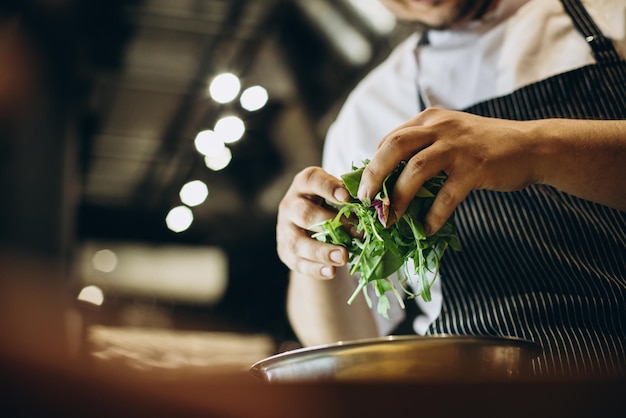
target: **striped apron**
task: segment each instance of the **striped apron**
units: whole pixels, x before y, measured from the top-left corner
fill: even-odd
[[[456,334],[510,336],[531,340],[542,346],[543,351],[534,364],[535,373],[541,375],[625,374],[626,366],[626,213],[571,196],[548,186],[536,185],[510,193],[480,190],[472,192],[458,208],[455,215],[459,231],[460,252],[447,252],[440,267],[443,302],[441,314],[430,326],[428,334]],[[597,60],[595,64],[546,79],[499,98],[479,103],[465,110],[472,113],[497,118],[520,120],[551,118],[626,119],[626,62],[619,57],[611,42],[601,32],[578,0],[561,0],[577,29],[587,41]]]

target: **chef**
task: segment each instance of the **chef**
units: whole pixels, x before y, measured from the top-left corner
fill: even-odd
[[[348,98],[326,136],[322,167],[307,167],[297,174],[280,204],[277,222],[277,252],[291,271],[287,305],[292,326],[304,346],[391,334],[408,314],[413,333],[426,335],[443,334],[484,335],[521,338],[537,342],[544,349],[533,365],[537,374],[577,375],[625,373],[626,367],[626,62],[626,0],[380,0],[400,20],[417,26],[416,32],[397,47],[386,60],[363,79]],[[342,202],[349,198],[339,176],[367,158],[371,160],[362,177],[359,198],[373,198],[385,177],[401,160],[408,162],[392,193],[392,207],[400,216],[424,181],[442,171],[449,177],[423,221],[429,235],[454,214],[461,251],[445,253],[430,303],[417,298],[391,308],[390,320],[382,317],[360,297],[349,306],[346,301],[354,291],[357,279],[348,275],[346,248],[316,241],[311,236],[315,225],[336,214],[323,200]]]

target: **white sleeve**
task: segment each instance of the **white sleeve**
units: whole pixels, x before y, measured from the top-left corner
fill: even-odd
[[[414,35],[406,39],[392,52],[388,58],[371,72],[360,82],[349,96],[328,131],[325,142],[322,165],[327,172],[339,176],[349,171],[353,164],[359,165],[365,159],[371,159],[377,148],[378,144],[391,130],[418,114],[418,106],[416,82],[416,65],[413,52],[418,38]]]

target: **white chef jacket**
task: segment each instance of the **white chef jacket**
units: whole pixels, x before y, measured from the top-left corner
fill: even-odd
[[[418,89],[426,105],[452,109],[463,109],[478,102],[509,94],[521,87],[552,76],[591,64],[595,62],[591,50],[568,16],[559,0],[501,0],[497,7],[478,21],[474,21],[455,31],[429,31],[427,45],[417,47],[419,34],[412,35],[394,49],[388,58],[365,77],[348,97],[328,132],[323,153],[322,165],[329,173],[338,176],[349,171],[352,166],[372,157],[380,140],[395,127],[405,122],[419,112]],[[606,36],[611,39],[621,56],[626,56],[626,0],[583,0],[586,9]],[[430,303],[415,299],[422,312],[412,323],[417,334],[423,334],[440,311],[443,302],[438,279],[431,290],[433,299]],[[390,321],[375,313],[380,336],[390,333],[404,317],[404,310],[391,298]],[[339,272],[338,280],[347,275],[346,268]]]

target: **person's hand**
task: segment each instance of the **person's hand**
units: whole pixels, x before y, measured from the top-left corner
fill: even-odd
[[[291,270],[312,277],[320,279],[329,279],[335,277],[336,267],[345,265],[348,258],[347,250],[342,247],[320,242],[311,237],[311,232],[320,232],[311,227],[335,216],[337,212],[331,207],[324,203],[327,200],[337,203],[349,200],[349,195],[341,180],[329,174],[318,167],[310,167],[303,170],[295,176],[292,184],[279,204],[276,230],[277,248],[278,255],[284,264]]]
[[[380,189],[384,179],[403,159],[408,162],[398,179],[392,195],[392,205],[398,217],[402,215],[410,202],[425,181],[443,171],[447,174],[448,178],[438,194],[424,220],[426,232],[431,235],[442,226],[462,200],[474,189],[488,189],[498,191],[514,191],[539,181],[534,152],[540,149],[535,145],[536,139],[532,133],[533,123],[487,118],[461,112],[430,108],[389,133],[380,143],[377,151],[364,171],[359,192],[359,199],[372,198]]]

